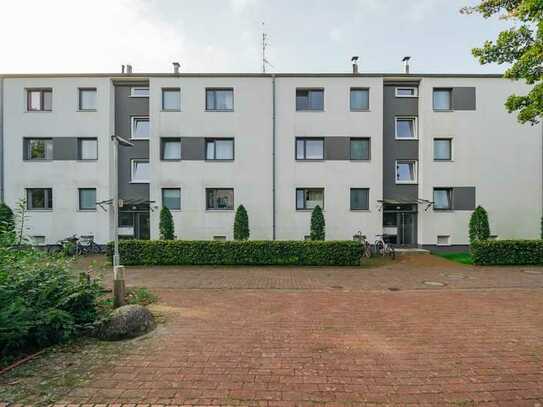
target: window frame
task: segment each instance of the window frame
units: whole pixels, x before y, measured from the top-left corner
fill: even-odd
[[[295,106],[296,112],[324,112],[325,110],[325,88],[323,87],[297,87],[295,90]],[[298,105],[297,100],[299,91],[314,92],[322,92],[322,108],[317,109],[311,108],[298,109]],[[309,93],[307,97],[309,98]]]
[[[149,98],[150,96],[150,87],[148,86],[132,86],[130,89],[130,93],[129,97],[134,98]],[[145,95],[137,95],[134,91],[138,89],[145,89],[147,90],[147,94]]]
[[[181,161],[182,159],[182,151],[181,138],[179,137],[161,137],[160,140],[160,160],[163,161]],[[170,142],[175,142],[179,144],[179,158],[165,158],[164,154],[165,152],[165,144]]]
[[[38,137],[25,137],[23,140],[24,150],[25,148],[24,155],[24,161],[41,162],[49,161],[53,161],[54,157],[54,149],[53,138],[45,137],[44,138]],[[48,141],[51,143],[51,158],[31,158],[31,142],[35,140]],[[47,146],[44,151],[47,156]]]
[[[28,211],[52,211],[54,206],[53,197],[53,192],[52,188],[47,187],[41,188],[31,187],[33,188],[26,188],[26,207]],[[36,208],[30,206],[32,201],[30,198],[32,192],[38,190],[45,190],[44,199],[44,208]],[[50,207],[46,207],[50,200],[51,204]]]
[[[306,193],[307,192],[311,190],[315,190],[322,191],[322,205],[321,210],[324,211],[325,209],[325,188],[323,187],[297,187],[295,190],[295,205],[296,211],[311,211],[315,208],[307,208],[306,204],[307,200],[305,199]],[[297,197],[298,195],[298,191],[303,191],[304,195],[304,207],[299,209],[298,205],[298,201]]]
[[[165,88],[161,88],[161,111],[166,112],[180,112],[181,110],[181,89],[178,87],[163,87]],[[165,92],[177,92],[178,96],[178,108],[174,109],[167,109],[164,104],[165,100],[164,98]]]
[[[86,188],[78,188],[78,198],[79,200],[78,205],[78,209],[79,211],[90,212],[95,212],[97,209],[96,205],[97,199],[97,189],[95,188],[88,188],[84,187]],[[94,191],[95,195],[95,204],[94,208],[83,208],[82,205],[82,199],[81,199],[83,191]]]
[[[404,185],[417,185],[418,183],[418,160],[416,159],[398,159],[396,160],[395,161],[395,169],[394,174],[395,180],[395,184]],[[412,181],[399,181],[398,178],[398,164],[411,163],[409,162],[413,162],[415,163],[414,180]]]
[[[233,211],[235,207],[235,193],[234,188],[228,187],[206,187],[205,190],[205,205],[206,211]],[[232,206],[231,208],[212,208],[208,206],[209,201],[208,198],[208,192],[213,190],[214,191],[224,190],[222,191],[232,191],[232,195],[233,199]]]
[[[432,95],[432,107],[434,112],[449,112],[453,111],[452,102],[452,93],[453,89],[452,88],[448,88],[444,87],[446,88],[433,88]],[[434,96],[436,91],[447,91],[449,95],[449,108],[447,109],[438,109],[435,107],[435,103]]]
[[[371,138],[369,137],[351,137],[349,140],[349,155],[350,161],[371,161]],[[361,141],[363,140],[367,140],[368,142],[368,157],[367,159],[353,158],[352,151],[352,142],[355,141]]]
[[[350,194],[349,198],[350,204],[350,210],[353,211],[369,211],[370,209],[370,188],[358,187],[353,187],[351,188],[350,189]],[[367,191],[368,201],[367,199],[368,204],[367,208],[353,208],[352,203],[352,195],[353,191]]]
[[[149,141],[151,137],[150,130],[151,132],[150,125],[150,116],[138,115],[133,115],[135,116],[130,116],[130,139],[133,140],[138,140],[142,141],[145,140]],[[149,134],[147,138],[136,138],[134,137],[135,131],[135,127],[136,121],[141,120],[143,119],[147,119],[146,120],[149,124]]]
[[[219,138],[221,137],[217,138],[206,138],[205,141],[205,149],[204,153],[205,157],[205,161],[216,161],[223,162],[234,161],[235,159],[235,139],[232,137]],[[232,143],[232,158],[230,159],[218,159],[216,158],[217,152],[216,146],[214,146],[214,158],[208,158],[208,144],[211,143],[215,144],[216,142],[217,141],[231,141]]]
[[[366,112],[370,111],[370,88],[368,87],[352,87],[350,88],[349,97],[349,101],[350,111],[353,112]],[[368,107],[364,109],[354,108],[353,109],[352,102],[352,92],[355,91],[366,91],[368,94]]]
[[[418,87],[412,86],[398,86],[396,87],[395,88],[395,97],[400,98],[418,98]],[[413,90],[413,94],[411,95],[401,95],[397,92],[401,89],[408,89]]]
[[[453,209],[453,188],[451,187],[434,187],[433,189],[433,193],[432,198],[433,204],[432,206],[435,211],[452,211]],[[449,206],[445,208],[436,207],[435,204],[435,195],[436,191],[446,191],[448,195],[448,198]]]
[[[234,88],[232,87],[206,87],[204,97],[205,95],[205,111],[208,112],[233,112],[235,108],[234,92]],[[210,108],[208,104],[208,92],[216,92],[218,91],[230,91],[232,95],[232,108],[230,109],[216,109],[218,108],[210,109]],[[216,107],[216,96],[214,96],[214,104]]]
[[[95,87],[79,87],[78,90],[78,111],[83,112],[96,112],[97,108],[96,103],[94,108],[83,108],[82,103],[82,93],[85,92],[94,91],[95,95],[95,100],[97,103],[97,88]]]
[[[295,161],[325,161],[325,137],[295,137]],[[306,158],[307,154],[307,150],[306,145],[308,140],[313,141],[322,141],[322,158]],[[303,141],[303,154],[304,158],[298,158],[298,141]]]
[[[449,137],[434,137],[433,140],[433,160],[439,162],[448,162],[453,161],[453,138]],[[436,158],[436,153],[435,142],[438,141],[448,141],[449,143],[449,158]]]
[[[96,138],[86,137],[82,137],[77,139],[78,144],[77,147],[78,151],[77,152],[77,160],[80,161],[97,161],[98,159],[98,139]],[[96,158],[82,158],[82,141],[95,141],[96,145]]]
[[[135,158],[130,160],[130,175],[131,175],[130,179],[130,183],[133,184],[150,184],[150,170],[149,173],[149,179],[147,180],[134,180],[134,164],[137,162],[146,162],[149,166],[149,171],[150,169],[150,160],[147,158],[143,159],[137,158]]]
[[[409,141],[418,140],[418,117],[416,116],[395,116],[394,119],[395,136],[395,140],[402,141]],[[413,136],[415,137],[409,138],[404,138],[398,137],[398,123],[399,121],[403,121],[406,120],[412,120],[413,122]]]
[[[26,112],[53,112],[53,89],[45,87],[43,88],[26,88]],[[40,109],[31,109],[31,92],[40,92]],[[44,104],[45,96],[44,98],[45,93],[51,93],[51,105],[50,109],[44,109],[45,102]]]
[[[182,209],[182,195],[181,188],[179,187],[165,187],[161,188],[161,207],[163,208],[167,207],[164,204],[164,192],[167,190],[174,190],[179,192],[178,208],[167,208],[171,211],[181,211]]]

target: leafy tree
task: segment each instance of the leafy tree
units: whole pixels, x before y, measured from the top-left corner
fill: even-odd
[[[488,240],[490,233],[489,223],[488,219],[488,215],[485,209],[481,206],[477,206],[477,207],[471,216],[469,224],[469,233],[470,243],[483,240]]]
[[[539,0],[483,0],[477,5],[463,8],[461,12],[465,14],[481,14],[485,19],[496,15],[517,24],[513,27],[500,33],[495,42],[486,41],[481,48],[476,48],[471,51],[481,64],[495,63],[502,64],[507,63],[512,65],[505,73],[505,77],[514,80],[524,80],[534,87],[525,95],[510,95],[505,104],[509,112],[518,112],[518,119],[520,123],[530,122],[532,124],[538,123],[543,116],[543,2]]]
[[[9,206],[4,203],[0,203],[0,244],[4,243],[13,242],[15,235],[15,223],[14,216],[13,212]]]
[[[322,210],[318,204],[312,211],[311,221],[310,240],[325,240],[325,221],[324,216]]]
[[[159,224],[160,238],[162,240],[175,240],[174,232],[175,234],[174,227],[173,218],[171,212],[167,207],[162,207],[160,214],[160,220]]]
[[[247,212],[243,205],[239,205],[236,211],[234,225],[234,240],[248,240],[250,235],[249,225],[249,221]]]
[[[27,224],[28,218],[27,201],[23,198],[18,201],[15,208],[14,223],[16,226],[16,245],[20,246],[29,242],[26,234],[28,230],[28,226]]]

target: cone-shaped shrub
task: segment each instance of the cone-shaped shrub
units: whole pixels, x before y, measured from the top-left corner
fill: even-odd
[[[172,215],[169,209],[163,206],[160,213],[160,221],[159,225],[160,237],[161,240],[175,240],[174,231],[174,225]]]
[[[15,227],[14,216],[13,212],[9,206],[4,203],[0,203],[0,233],[14,233]]]
[[[248,240],[250,235],[249,225],[249,221],[247,212],[243,205],[239,205],[236,211],[234,225],[234,240]]]
[[[469,226],[469,232],[470,244],[479,241],[488,240],[490,233],[488,215],[485,209],[481,206],[477,206],[477,207],[471,216]]]
[[[318,204],[312,211],[311,219],[310,240],[325,240],[325,221],[324,216],[322,210]]]

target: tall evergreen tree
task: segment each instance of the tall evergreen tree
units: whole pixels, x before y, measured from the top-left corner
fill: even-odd
[[[175,240],[175,235],[173,219],[172,215],[170,211],[167,207],[162,207],[160,214],[160,221],[159,225],[160,237],[161,240]]]
[[[318,204],[312,211],[311,219],[310,240],[325,240],[325,221],[324,216],[322,210]]]
[[[471,216],[469,226],[469,233],[470,243],[483,240],[488,240],[490,233],[488,215],[485,209],[481,206],[477,206],[477,207]]]
[[[236,211],[234,225],[234,240],[248,240],[250,235],[249,225],[249,221],[247,212],[243,205],[239,205]]]

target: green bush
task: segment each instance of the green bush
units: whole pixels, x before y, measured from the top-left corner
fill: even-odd
[[[474,242],[471,246],[471,255],[474,263],[480,265],[532,265],[543,264],[543,240],[487,240]]]
[[[175,235],[173,219],[172,215],[170,211],[167,207],[162,207],[160,214],[160,220],[159,224],[160,238],[163,240],[175,240]]]
[[[321,241],[325,240],[325,221],[324,216],[322,210],[318,204],[313,210],[311,216],[310,240],[315,241]]]
[[[177,240],[173,241],[132,240],[121,240],[118,245],[122,264],[127,265],[332,265],[343,266],[360,264],[361,247],[359,242],[351,241],[188,241]],[[111,255],[112,242],[108,251]]]
[[[239,205],[236,212],[235,217],[233,234],[235,240],[248,240],[250,235],[249,226],[249,221],[247,212],[243,205]]]
[[[14,216],[13,212],[9,206],[4,203],[0,203],[0,233],[15,233],[15,223]]]
[[[488,240],[490,233],[488,215],[485,209],[481,206],[477,206],[477,207],[470,217],[469,228],[469,237],[472,244],[477,241],[481,241]]]

